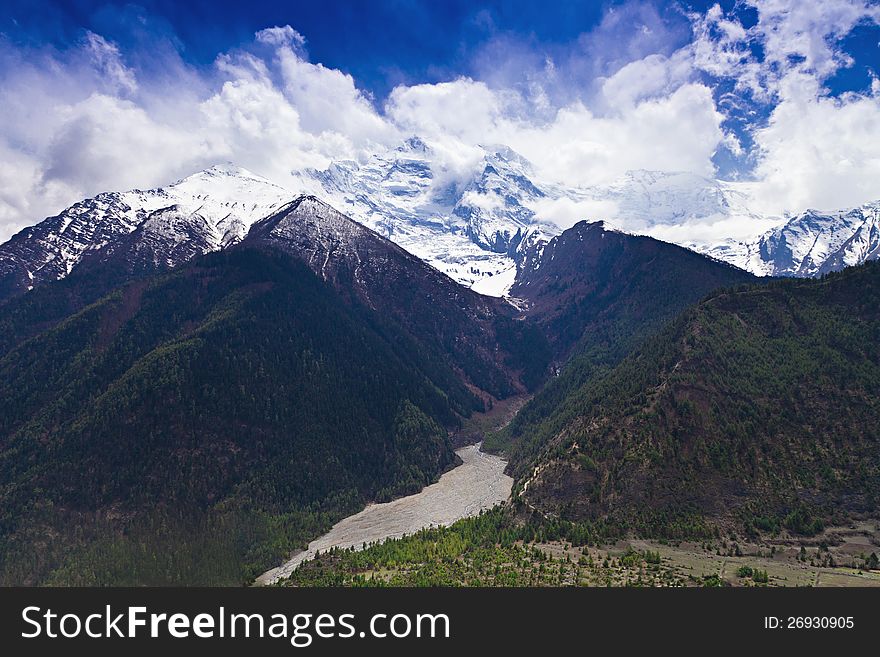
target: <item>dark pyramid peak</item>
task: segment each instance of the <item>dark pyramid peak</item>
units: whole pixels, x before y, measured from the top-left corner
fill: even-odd
[[[356,222],[313,195],[301,195],[278,211],[253,225],[241,246],[268,246],[280,249],[304,261],[319,277],[340,287],[354,289],[372,306],[370,299],[373,285],[381,278],[394,275],[409,278],[424,278],[432,284],[459,294],[466,292],[475,296],[438,271],[375,232]]]
[[[696,301],[716,288],[752,281],[754,276],[737,268],[675,245],[644,236],[637,236],[610,229],[601,221],[581,221],[546,243],[533,244],[526,252],[509,296],[524,300],[528,316],[545,327],[561,358],[567,355],[588,329],[595,331],[598,322],[627,323],[626,335],[634,331],[641,334],[649,327],[670,318],[687,305]]]
[[[463,286],[382,236],[354,221],[314,196],[301,196],[277,212],[254,225],[245,239],[235,247],[279,250],[303,262],[319,277],[352,303],[375,312],[381,321],[393,323],[442,358],[448,358],[468,383],[496,397],[504,397],[522,388],[519,375],[507,363],[518,356],[521,330],[510,328],[512,307],[502,299],[482,296]]]
[[[334,237],[338,240],[361,238],[369,239],[371,234],[380,237],[369,229],[356,222],[313,195],[301,195],[274,213],[254,224],[248,234],[248,239],[267,239],[288,240],[306,234],[313,238]]]

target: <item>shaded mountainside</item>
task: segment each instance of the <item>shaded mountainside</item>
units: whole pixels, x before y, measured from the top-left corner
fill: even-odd
[[[390,241],[355,222],[313,197],[299,197],[254,225],[241,243],[229,247],[282,251],[301,261],[350,303],[361,306],[382,319],[389,340],[404,340],[422,356],[439,362],[484,397],[501,398],[539,386],[546,374],[549,355],[546,340],[537,328],[515,320],[516,310],[504,300],[481,296],[460,285]],[[0,310],[0,355],[25,339],[53,326],[123,284],[169,269],[174,264],[162,259],[164,247],[148,239],[149,226],[158,221],[184,222],[201,221],[170,210],[160,212],[123,238],[95,252],[84,255],[69,276],[6,302]]]
[[[5,582],[138,583],[235,583],[246,580],[366,501],[418,491],[455,460],[446,431],[486,403],[538,385],[547,368],[547,344],[537,329],[514,318],[515,309],[503,300],[478,296],[381,237],[311,197],[300,197],[255,225],[239,245],[195,259],[167,273],[151,273],[169,266],[152,257],[140,228],[100,253],[86,255],[74,274],[5,303],[0,314],[0,391],[5,411],[0,421],[0,558]]]
[[[715,290],[757,280],[754,276],[732,266],[674,245],[643,236],[635,236],[606,229],[601,222],[580,222],[541,248],[531,248],[510,294],[525,301],[525,316],[547,336],[560,371],[518,414],[504,432],[487,440],[487,448],[506,449],[508,442],[523,442],[526,436],[534,434],[535,426],[550,416],[566,395],[608,368],[614,366],[644,340],[661,328],[685,308]]]
[[[530,443],[515,446],[512,465],[523,500],[543,512],[571,520],[610,519],[633,524],[648,533],[676,532],[690,524],[734,523],[738,528],[774,530],[784,526],[794,532],[813,533],[831,517],[876,512],[880,484],[880,265],[871,263],[814,281],[782,281],[720,293],[693,307],[612,370],[569,392],[548,417],[526,428]]]
[[[342,295],[392,321],[418,340],[424,349],[451,363],[469,384],[497,398],[537,387],[545,374],[548,357],[546,342],[538,330],[514,319],[515,309],[505,300],[480,295],[464,287],[400,247],[354,221],[312,196],[303,196],[281,210],[255,224],[242,245],[249,247],[279,249],[301,260]]]
[[[880,264],[851,269],[818,281],[775,282],[755,288],[752,274],[680,247],[582,222],[549,241],[524,244],[510,302],[468,290],[399,246],[309,195],[282,202],[271,188],[262,206],[222,198],[206,211],[196,204],[211,176],[187,193],[195,205],[167,204],[159,192],[149,212],[113,206],[120,233],[94,250],[80,239],[74,268],[30,290],[15,268],[15,295],[0,308],[0,583],[121,584],[244,583],[369,501],[417,491],[455,461],[447,430],[496,401],[539,392],[486,446],[508,452],[522,502],[547,517],[518,529],[525,538],[554,525],[598,538],[630,529],[664,535],[724,522],[755,529],[814,531],[824,517],[875,510],[880,483],[877,421],[880,415]],[[239,212],[231,234],[215,216],[225,207]]]
[[[624,353],[629,347],[625,333],[632,329],[645,336],[686,306],[715,289],[754,280],[753,276],[737,268],[678,246],[643,236],[637,236],[606,229],[602,222],[580,222],[547,243],[533,246],[526,255],[510,293],[511,297],[526,300],[526,315],[543,329],[560,358],[588,349],[599,340],[618,343]]]
[[[330,520],[369,501],[418,490],[454,461],[444,428],[479,403],[462,383],[385,338],[385,330],[365,309],[345,303],[301,264],[284,255],[243,249],[209,256],[170,275],[127,285],[0,358],[0,396],[5,400],[0,425],[0,481],[3,578],[7,582],[65,581],[102,583],[239,582],[315,533]],[[146,548],[155,570],[125,572],[126,553]],[[137,541],[167,540],[170,554]],[[226,535],[213,535],[212,525],[226,526]],[[205,559],[216,551],[217,564]],[[145,527],[162,526],[156,535]]]

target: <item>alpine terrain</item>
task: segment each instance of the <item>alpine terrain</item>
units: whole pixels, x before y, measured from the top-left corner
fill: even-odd
[[[484,439],[483,449],[506,456],[514,482],[512,504],[452,529],[462,550],[562,538],[582,544],[626,537],[714,538],[724,533],[812,535],[829,524],[867,517],[876,506],[879,343],[877,307],[878,204],[828,214],[809,211],[783,221],[750,212],[748,185],[674,172],[631,171],[615,182],[574,189],[539,179],[529,161],[503,145],[485,146],[465,177],[451,175],[432,146],[415,137],[360,162],[343,161],[293,174],[290,190],[233,165],[215,166],[157,190],[101,193],[14,235],[0,249],[0,582],[8,584],[238,584],[251,582],[366,505],[420,492],[457,464],[464,436]],[[651,235],[685,235],[689,223],[737,219],[772,230],[741,241],[677,245]],[[403,583],[460,583],[472,579],[419,562],[432,573]],[[608,216],[559,221],[560,207],[605,208]],[[301,583],[325,583],[324,565],[316,576],[307,562]],[[430,533],[397,546],[434,540]]]

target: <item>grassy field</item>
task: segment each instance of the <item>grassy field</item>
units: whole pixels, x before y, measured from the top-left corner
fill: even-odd
[[[714,584],[736,586],[816,586],[827,587],[862,586],[880,586],[880,570],[865,570],[865,564],[871,554],[880,552],[878,545],[880,533],[877,523],[860,523],[854,527],[834,528],[806,543],[802,540],[786,539],[758,542],[716,541],[702,544],[683,542],[675,545],[643,540],[627,540],[607,548],[595,549],[585,548],[595,561],[620,558],[628,553],[654,553],[660,556],[659,570],[665,574],[660,581],[673,581],[691,585]],[[579,548],[565,548],[558,545],[544,548],[558,558],[576,558]],[[622,568],[615,581],[624,584],[632,580],[632,573]],[[767,582],[756,581],[755,572],[767,574]]]
[[[848,527],[832,527],[809,539],[782,534],[762,541],[737,541],[722,538],[701,542],[666,542],[624,538],[609,546],[576,546],[564,541],[528,542],[510,539],[500,523],[491,541],[493,517],[491,513],[480,520],[455,524],[451,528],[426,530],[404,538],[369,546],[363,551],[333,550],[303,564],[284,585],[301,586],[326,585],[341,586],[880,586],[880,572],[871,557],[880,551],[880,522],[860,522]]]

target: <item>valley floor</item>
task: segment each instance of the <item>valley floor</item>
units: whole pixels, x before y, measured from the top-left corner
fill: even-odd
[[[511,491],[513,480],[503,473],[507,463],[503,458],[482,452],[479,445],[471,445],[456,450],[462,464],[443,474],[439,480],[416,494],[379,504],[371,504],[361,511],[340,521],[327,533],[310,543],[307,550],[295,555],[282,565],[266,572],[255,581],[259,585],[273,584],[289,576],[301,563],[333,548],[360,548],[365,545],[411,534],[428,527],[447,526],[462,518],[476,515],[507,500]]]
[[[715,540],[701,543],[685,542],[673,544],[637,539],[621,541],[614,545],[600,548],[579,548],[557,542],[535,546],[556,561],[593,564],[594,568],[585,568],[577,582],[573,573],[568,574],[562,583],[568,585],[583,584],[602,585],[755,586],[880,587],[880,571],[861,568],[872,553],[880,553],[880,522],[861,522],[849,527],[830,528],[820,536],[807,540],[800,538],[782,538],[757,542],[724,540]]]

